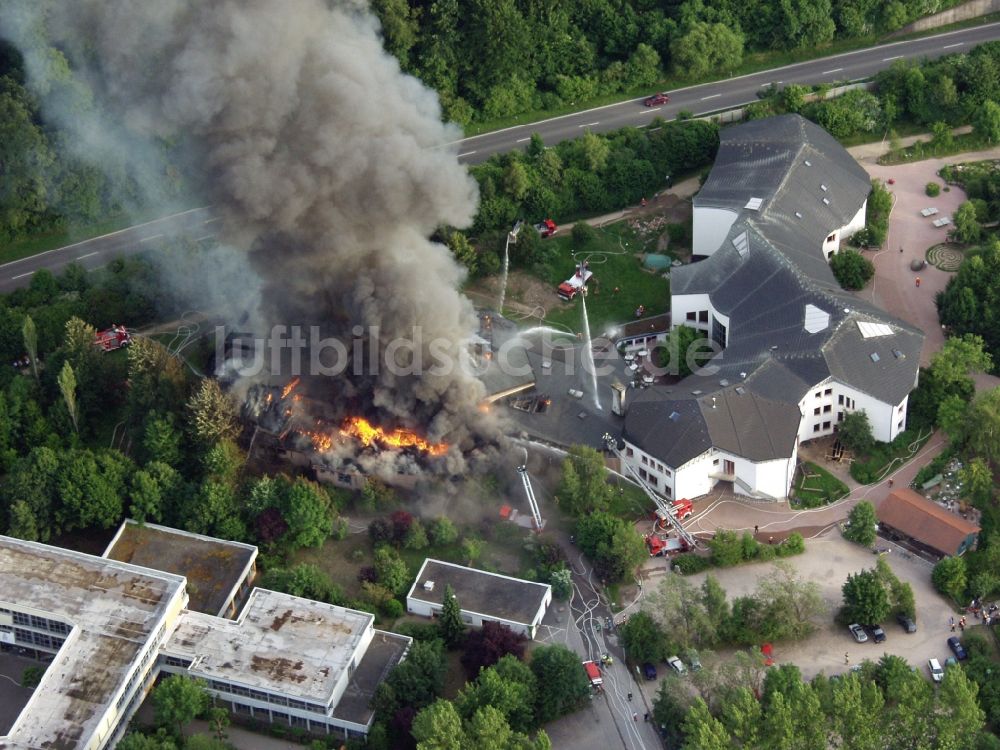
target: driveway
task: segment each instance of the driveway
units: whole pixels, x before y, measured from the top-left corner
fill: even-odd
[[[885,653],[901,656],[914,666],[924,670],[928,657],[943,660],[950,655],[945,640],[950,636],[948,618],[952,611],[950,604],[934,590],[930,580],[931,564],[912,556],[904,558],[895,547],[887,559],[897,576],[912,586],[916,603],[918,631],[913,634],[906,634],[893,619],[883,625],[888,638],[881,644],[854,642],[846,629],[834,624],[833,618],[842,603],[841,588],[848,575],[875,566],[875,558],[869,550],[847,541],[836,530],[808,543],[805,554],[788,559],[800,577],[818,584],[829,609],[814,635],[801,642],[775,643],[775,658],[778,663],[793,663],[800,668],[804,679],[810,679],[821,672],[831,675],[846,671],[845,653],[849,654],[852,666],[866,659],[877,660]],[[692,585],[699,587],[709,572],[718,579],[731,601],[736,597],[751,594],[755,589],[758,581],[775,570],[773,563],[761,563],[714,570],[688,577]]]

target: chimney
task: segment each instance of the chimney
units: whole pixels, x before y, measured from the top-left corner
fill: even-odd
[[[619,416],[625,416],[626,408],[626,387],[618,381],[614,381],[611,385],[612,393],[612,413]]]

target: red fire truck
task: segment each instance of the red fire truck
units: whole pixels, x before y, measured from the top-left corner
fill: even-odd
[[[110,328],[96,333],[94,343],[105,352],[113,351],[128,345],[131,343],[131,334],[125,327],[113,323]]]

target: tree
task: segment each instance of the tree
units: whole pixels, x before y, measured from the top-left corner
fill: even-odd
[[[1000,464],[1000,387],[979,394],[973,399],[967,412],[964,432],[966,449],[974,456],[978,456],[994,465]]]
[[[537,692],[536,715],[539,722],[543,724],[575,710],[590,694],[591,688],[589,680],[577,654],[562,645],[539,646],[533,652],[530,666],[539,684],[546,688]]]
[[[954,214],[954,226],[953,235],[959,241],[968,244],[972,244],[978,242],[982,235],[982,227],[978,219],[974,204],[970,201],[963,202]]]
[[[657,346],[660,367],[669,373],[683,378],[690,375],[709,360],[715,353],[712,347],[712,343],[703,332],[688,326],[680,325],[672,328],[665,343]]]
[[[842,588],[844,603],[845,616],[853,622],[868,625],[878,624],[885,620],[891,609],[888,595],[875,570],[865,570],[858,573],[849,575]]]
[[[447,666],[440,640],[414,642],[406,659],[393,670],[379,688],[376,694],[374,703],[376,710],[386,715],[393,715],[402,705],[419,709],[432,703],[443,689],[444,676]]]
[[[165,730],[161,728],[155,736],[150,736],[133,731],[124,737],[120,743],[116,746],[117,750],[177,750],[177,746],[172,738],[168,736]]]
[[[567,600],[572,596],[573,590],[572,574],[568,568],[563,567],[553,571],[550,576],[549,582],[552,587],[554,596],[559,599],[563,600]]]
[[[729,734],[723,724],[711,714],[706,703],[701,698],[697,698],[685,717],[682,729],[685,737],[684,746],[685,750],[728,750],[732,747]]]
[[[670,56],[676,72],[692,79],[702,78],[712,72],[721,73],[732,70],[742,64],[744,36],[721,23],[707,23],[699,21],[694,23],[681,35],[675,38],[670,47]]]
[[[777,561],[775,565],[776,570],[759,582],[755,596],[767,614],[768,634],[772,640],[793,639],[801,639],[812,633],[815,628],[814,621],[826,613],[826,605],[822,598],[818,584],[800,579],[790,564],[784,561]]]
[[[30,315],[25,315],[22,327],[22,336],[24,347],[27,352],[30,359],[33,374],[37,382],[39,377],[38,372],[37,360],[38,354],[38,339],[37,330],[34,321]]]
[[[850,249],[844,249],[834,255],[830,260],[830,266],[834,275],[843,288],[854,291],[862,289],[874,275],[875,270],[872,262],[857,251]]]
[[[217,741],[222,742],[227,739],[226,729],[230,726],[230,719],[229,712],[224,708],[218,707],[209,708],[209,716],[208,720],[210,728],[215,733]]]
[[[146,422],[142,442],[142,452],[147,462],[158,461],[175,468],[181,463],[181,432],[176,429],[172,417],[153,414]]]
[[[217,380],[204,378],[189,401],[188,406],[194,436],[204,445],[212,445],[223,439],[232,439],[238,431],[235,419],[235,407],[231,397],[222,391]]]
[[[146,470],[138,470],[132,477],[130,489],[130,516],[141,525],[148,520],[158,522],[162,520],[162,509],[163,493],[156,476]]]
[[[57,377],[57,382],[65,404],[73,425],[74,432],[79,432],[78,423],[78,418],[77,397],[76,390],[77,386],[76,379],[73,369],[68,360],[63,363],[62,369]]]
[[[461,552],[468,565],[473,564],[482,555],[483,544],[482,540],[469,537],[463,540],[461,544]]]
[[[867,454],[874,445],[871,424],[865,410],[847,412],[838,426],[837,435],[844,446],[858,454]]]
[[[716,643],[718,628],[724,623],[713,621],[709,616],[701,592],[682,576],[672,575],[663,578],[655,590],[648,597],[648,606],[646,610],[659,625],[663,633],[669,640],[669,645],[680,650],[695,646],[704,647]]]
[[[969,679],[964,670],[954,665],[946,669],[937,698],[937,708],[933,720],[934,732],[936,736],[935,748],[959,748],[968,746],[968,738],[973,736],[983,728],[985,714],[977,700],[979,689],[976,683]]]
[[[866,547],[870,547],[875,541],[877,534],[877,517],[874,506],[868,501],[861,501],[852,508],[848,516],[848,522],[844,532],[844,538]]]
[[[937,590],[956,601],[961,601],[964,595],[967,584],[967,570],[965,560],[960,557],[946,557],[937,563],[932,572],[932,582]]]
[[[528,732],[536,725],[534,711],[537,695],[537,680],[529,667],[508,654],[493,666],[482,670],[474,680],[466,685],[456,698],[455,702],[460,715],[467,719],[471,718],[481,709],[488,706],[497,709],[515,732]]]
[[[597,239],[597,231],[589,224],[585,221],[581,220],[574,223],[571,233],[571,238],[574,250],[578,252],[583,250]]]
[[[563,463],[563,478],[557,494],[559,504],[564,510],[574,515],[607,510],[611,500],[613,489],[607,482],[607,472],[602,454],[590,447],[581,445],[573,445]]]
[[[972,501],[981,507],[988,501],[993,483],[992,473],[987,463],[982,457],[976,456],[967,462],[959,472],[960,478],[963,485]]]
[[[403,545],[405,549],[420,550],[425,549],[429,543],[427,533],[423,525],[419,519],[415,519],[404,541]]]
[[[1000,106],[996,102],[989,100],[985,100],[977,109],[973,119],[973,125],[975,133],[982,139],[992,144],[1000,140]]]
[[[192,721],[208,707],[210,701],[203,682],[180,675],[169,675],[157,686],[152,695],[157,724],[174,729],[179,737],[183,734],[183,728]]]
[[[305,563],[301,563],[291,568],[271,568],[263,575],[261,587],[286,593],[296,596],[337,605],[345,604],[342,591],[331,579],[316,566]]]
[[[388,546],[382,545],[375,550],[374,561],[379,583],[386,587],[396,595],[404,594],[412,579],[408,567],[395,550]]]
[[[451,586],[446,584],[444,592],[442,609],[438,619],[438,626],[442,638],[447,646],[453,648],[461,644],[465,635],[466,628],[462,620],[460,605]]]
[[[302,478],[297,478],[285,490],[282,516],[288,525],[287,542],[293,548],[321,546],[333,531],[333,520],[329,497],[323,488],[315,483]]]
[[[465,267],[470,275],[475,275],[478,269],[478,256],[474,247],[463,233],[457,230],[452,232],[448,235],[447,244],[457,262],[464,267]]]
[[[523,658],[525,637],[504,624],[488,621],[481,628],[472,630],[465,638],[464,650],[461,661],[469,679],[475,679],[483,669],[489,668],[509,655],[519,660]]]
[[[648,554],[642,539],[630,524],[617,517],[605,512],[595,512],[580,519],[577,525],[577,535],[580,548],[593,562],[596,573],[603,579],[613,581],[622,580],[633,573],[635,569]]]
[[[444,546],[452,544],[458,539],[458,532],[451,520],[446,517],[439,517],[433,521],[428,530],[428,534],[432,543],[436,546]]]
[[[439,699],[419,712],[414,719],[412,729],[413,738],[417,741],[417,750],[463,750],[465,739],[461,718],[452,702],[444,699]]]
[[[884,747],[883,728],[881,717],[884,699],[874,682],[861,680],[857,674],[851,674],[836,682],[832,691],[832,712],[828,711],[832,716],[835,731],[842,740],[845,750],[880,750]]]
[[[659,626],[647,612],[639,611],[631,616],[626,623],[619,628],[619,634],[627,655],[633,662],[659,662],[667,656],[665,652],[666,639],[665,635]]]
[[[914,594],[912,588],[908,582],[900,581],[885,558],[879,557],[876,563],[876,573],[888,592],[892,612],[897,614],[902,613],[912,618],[916,615]]]

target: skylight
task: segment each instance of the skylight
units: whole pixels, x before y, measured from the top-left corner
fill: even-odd
[[[800,219],[804,217],[803,216],[800,212],[796,211],[795,214],[796,217]]]
[[[756,197],[751,197],[746,204],[745,208],[750,210],[759,211],[764,199]]]
[[[894,349],[892,350],[893,356],[897,359],[904,359],[906,358],[905,354],[898,349]]]
[[[858,321],[857,324],[859,330],[865,339],[889,335],[893,335],[893,330],[889,325],[881,323],[875,323],[864,321]]]
[[[830,203],[830,201],[828,198],[824,197],[822,200],[823,203],[827,205],[831,204]]]
[[[828,188],[825,184],[821,184],[820,186],[822,191],[826,192],[828,189]]]
[[[740,257],[747,257],[749,246],[748,233],[744,232],[736,236],[732,241],[732,243],[739,253]]]
[[[826,329],[829,325],[830,317],[829,313],[811,304],[805,305],[804,322],[804,327],[807,332],[812,333],[817,333]]]
[[[680,417],[679,413],[675,411],[674,411],[670,414],[669,419],[674,422],[675,422],[679,421]]]
[[[879,362],[880,361],[880,357],[878,353],[874,352],[870,354],[870,356],[871,360],[875,363]]]
[[[806,166],[811,167],[812,165],[810,161],[809,160],[805,160],[804,163]]]

